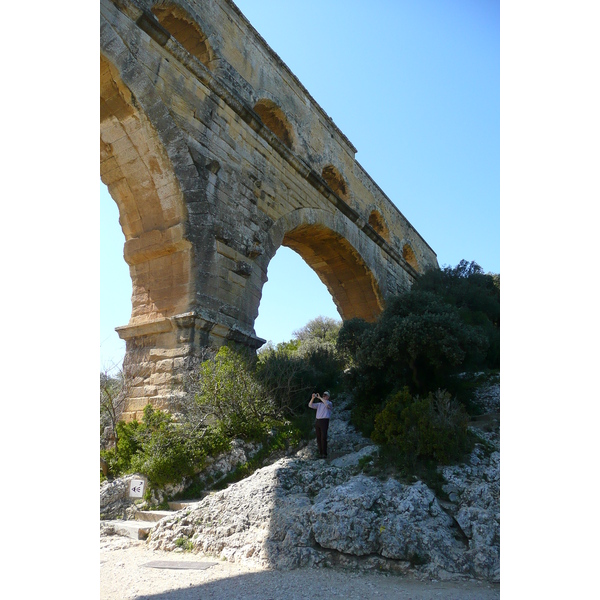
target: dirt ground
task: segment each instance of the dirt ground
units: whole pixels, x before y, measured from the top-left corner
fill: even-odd
[[[318,598],[352,600],[384,599],[389,600],[496,600],[500,598],[499,585],[479,582],[466,582],[418,581],[411,578],[374,573],[368,574],[331,569],[301,569],[285,572],[269,570],[221,561],[189,553],[169,553],[150,550],[145,543],[118,536],[101,536],[100,541],[100,600],[298,600]],[[157,568],[144,566],[157,561],[170,566],[177,566],[213,563],[205,569]]]

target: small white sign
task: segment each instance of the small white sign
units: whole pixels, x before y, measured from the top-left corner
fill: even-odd
[[[133,498],[142,498],[144,493],[145,485],[145,481],[142,479],[132,479],[130,482],[129,496]]]

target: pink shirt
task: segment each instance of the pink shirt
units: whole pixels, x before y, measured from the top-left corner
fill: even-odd
[[[316,419],[330,419],[331,411],[333,407],[332,402],[328,400],[317,403],[310,408],[316,409]]]

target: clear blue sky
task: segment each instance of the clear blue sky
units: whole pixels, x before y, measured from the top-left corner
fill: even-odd
[[[435,251],[440,265],[456,265],[462,259],[475,261],[487,272],[500,273],[500,22],[498,0],[412,0],[406,1],[360,0],[238,0],[237,5],[270,46],[274,49],[357,149],[356,158]],[[257,335],[275,343],[290,339],[293,332],[318,315],[340,318],[325,287],[294,251],[282,247],[270,264],[255,328]],[[129,322],[131,285],[127,267],[122,258],[124,238],[119,228],[117,207],[101,184],[101,368],[120,363],[125,348],[113,329]]]

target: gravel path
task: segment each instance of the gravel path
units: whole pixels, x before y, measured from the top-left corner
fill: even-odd
[[[383,599],[390,600],[496,600],[500,598],[499,585],[476,582],[453,582],[419,581],[403,577],[361,573],[330,569],[300,569],[282,572],[220,561],[194,554],[153,551],[144,543],[117,536],[100,536],[100,600],[298,600],[318,598],[353,600]],[[203,570],[191,569],[151,568],[143,565],[156,561],[166,561],[170,563],[217,563]]]

